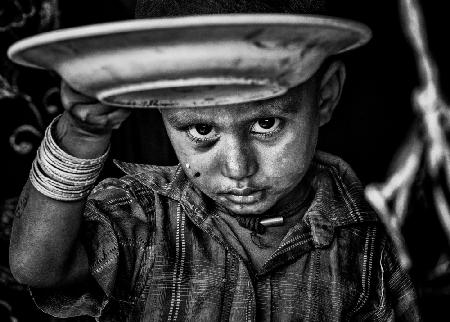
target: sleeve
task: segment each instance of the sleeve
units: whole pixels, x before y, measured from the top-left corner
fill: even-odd
[[[394,313],[395,321],[422,321],[419,308],[417,295],[415,289],[408,273],[401,266],[395,248],[388,238],[386,238],[386,242],[383,246],[380,263],[382,277],[385,282],[386,294],[386,300],[389,301]]]
[[[419,309],[417,296],[413,284],[407,271],[402,268],[395,249],[387,234],[381,234],[377,254],[376,259],[373,263],[373,270],[370,295],[367,300],[365,307],[360,313],[357,320],[386,322],[384,321],[405,321],[409,322],[422,321]]]
[[[82,285],[75,285],[62,289],[32,289],[31,293],[35,302],[40,309],[53,316],[64,318],[83,315],[98,317],[109,311],[114,310],[116,318],[121,315],[117,312],[125,312],[133,303],[133,292],[137,292],[135,285],[139,285],[140,269],[144,264],[146,244],[149,239],[149,233],[147,215],[153,209],[149,205],[149,197],[153,195],[151,190],[139,189],[139,194],[127,183],[119,179],[107,179],[99,184],[90,195],[86,205],[81,232],[82,242],[87,252],[92,280]]]
[[[408,272],[401,267],[395,247],[384,231],[381,227],[378,241],[374,245],[374,259],[371,265],[371,276],[368,283],[369,291],[365,303],[357,313],[350,319],[353,321],[373,321],[384,322],[401,321],[410,322],[423,321],[419,309],[417,294]]]

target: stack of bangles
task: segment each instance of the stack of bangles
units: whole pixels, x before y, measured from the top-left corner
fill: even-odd
[[[38,151],[30,172],[30,180],[33,186],[40,192],[46,196],[56,200],[65,201],[76,201],[84,198],[89,194],[101,171],[108,154],[109,150],[103,155],[94,159],[82,159],[72,156],[65,152],[57,145],[52,136],[52,129],[54,125],[60,117],[60,115],[51,122],[45,132],[45,136]]]

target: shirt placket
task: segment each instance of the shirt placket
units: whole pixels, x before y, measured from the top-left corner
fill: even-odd
[[[256,282],[256,273],[248,262],[231,246],[218,234],[215,231],[213,227],[205,223],[204,219],[206,218],[205,212],[200,206],[200,208],[193,206],[193,203],[184,203],[181,207],[183,212],[189,217],[196,226],[205,232],[214,240],[224,247],[230,260],[226,260],[226,269],[234,273],[229,275],[224,282],[228,291],[225,297],[225,303],[229,304],[229,308],[223,307],[222,321],[229,321],[230,312],[236,287],[236,281],[238,277],[238,270],[244,268],[247,276],[246,298],[245,321],[251,322],[256,320],[256,297],[253,284],[254,286]]]

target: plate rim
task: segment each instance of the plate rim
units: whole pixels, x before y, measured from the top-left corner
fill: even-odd
[[[360,36],[359,40],[341,51],[348,51],[366,44],[372,37],[372,31],[366,24],[359,22],[353,20],[322,15],[292,14],[280,14],[219,14],[158,18],[132,19],[112,22],[100,23],[61,29],[46,32],[22,39],[16,42],[8,48],[7,54],[10,59],[15,62],[27,66],[41,68],[43,67],[28,63],[20,57],[20,53],[24,51],[54,43],[62,42],[70,40],[133,32],[136,31],[172,29],[191,27],[214,26],[221,26],[228,25],[232,26],[247,25],[319,25],[342,29],[357,32]]]

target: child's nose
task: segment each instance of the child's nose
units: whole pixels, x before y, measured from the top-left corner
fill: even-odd
[[[245,178],[250,177],[256,173],[258,169],[257,155],[249,144],[243,140],[232,138],[223,143],[222,152],[221,171],[224,176],[234,180],[241,180]]]

